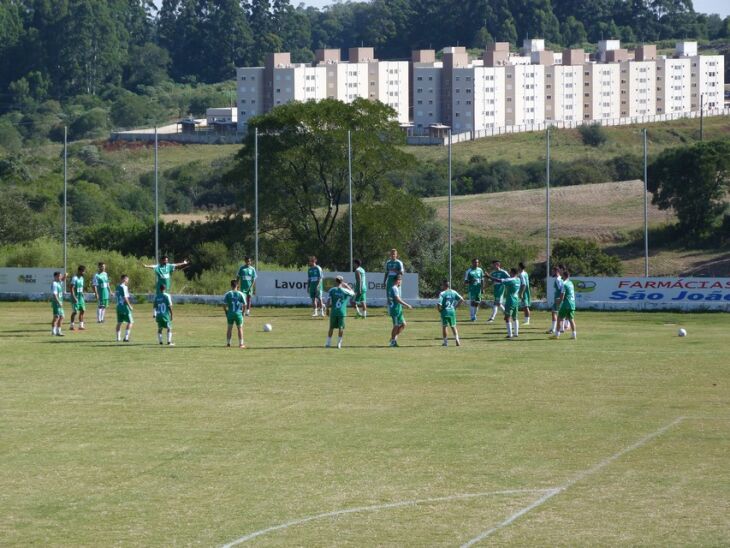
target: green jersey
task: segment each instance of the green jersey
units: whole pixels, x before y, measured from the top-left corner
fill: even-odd
[[[398,302],[396,298],[400,298],[401,294],[400,287],[395,285],[394,285],[389,288],[387,292],[389,308],[390,315],[394,316],[402,314],[402,306],[400,302]]]
[[[53,296],[51,301],[55,304],[63,304],[63,296],[64,290],[63,285],[61,281],[53,281],[52,284],[51,291]]]
[[[102,292],[106,293],[109,289],[109,280],[107,272],[97,272],[92,279],[92,286],[96,287],[101,295]]]
[[[522,271],[519,275],[521,286],[525,288],[525,295],[529,297],[530,293],[529,276],[526,271]]]
[[[314,284],[319,284],[322,282],[323,274],[322,268],[318,265],[313,266],[309,267],[307,272],[308,280],[310,286]]]
[[[247,292],[251,290],[255,281],[257,274],[255,268],[251,266],[244,265],[239,268],[238,277],[240,281],[240,290],[243,292]]]
[[[563,282],[562,293],[563,298],[561,302],[561,307],[563,303],[564,303],[572,309],[576,308],[575,307],[575,293],[574,286],[572,280],[568,279]]]
[[[364,267],[359,267],[354,271],[359,274],[359,281],[356,275],[354,290],[356,294],[360,294],[366,292],[367,290],[366,273]]]
[[[85,281],[83,276],[76,275],[72,277],[71,286],[77,298],[83,297],[83,293]]]
[[[506,296],[505,309],[513,306],[517,306],[519,301],[519,293],[521,285],[521,282],[519,277],[512,278],[508,277],[503,279],[501,283],[505,288]]]
[[[242,314],[246,301],[245,295],[241,291],[231,290],[224,295],[223,301],[226,306],[226,312],[228,317],[231,317]]]
[[[117,310],[122,309],[128,310],[129,307],[125,299],[129,299],[130,295],[129,291],[127,286],[123,284],[119,284],[116,288]]]
[[[447,289],[439,294],[438,303],[440,306],[440,312],[442,316],[451,315],[455,315],[455,309],[458,304],[463,301],[463,297],[457,292],[451,289]]]
[[[345,317],[349,299],[355,295],[353,291],[340,287],[331,288],[328,293],[331,310],[330,312],[331,316]]]
[[[466,271],[464,281],[471,287],[481,287],[484,277],[484,270],[480,267],[475,268],[470,268]]]
[[[396,259],[390,259],[385,264],[385,269],[387,276],[387,283],[392,284],[398,274],[404,274],[404,265],[400,260]]]
[[[490,276],[495,278],[502,279],[506,279],[510,277],[509,273],[504,270],[500,269],[494,271],[490,273]],[[501,288],[503,282],[499,282],[495,281],[494,284],[495,289],[500,288]]]
[[[171,322],[171,311],[172,303],[170,295],[166,293],[160,293],[155,296],[154,304],[155,312],[156,312],[155,316],[158,321]]]
[[[175,265],[169,263],[166,265],[156,265],[154,268],[154,272],[156,276],[156,293],[162,292],[160,287],[163,283],[166,287],[167,291],[171,291],[171,276],[175,269]]]

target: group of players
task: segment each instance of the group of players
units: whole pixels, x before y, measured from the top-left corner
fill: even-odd
[[[476,323],[478,311],[483,302],[486,283],[493,282],[492,314],[486,322],[493,323],[499,311],[503,311],[508,340],[519,337],[518,311],[524,311],[524,325],[530,325],[531,296],[529,276],[523,263],[508,271],[502,268],[498,260],[493,261],[493,270],[486,275],[476,257],[465,274],[464,281],[470,304],[470,320]],[[325,346],[331,348],[334,331],[338,331],[337,349],[342,347],[347,309],[351,300],[358,318],[367,318],[367,284],[366,273],[360,260],[354,260],[355,285],[351,286],[340,276],[335,277],[335,285],[325,295],[323,290],[324,274],[315,257],[311,256],[307,270],[308,292],[313,308],[312,317],[329,315],[329,328]],[[222,302],[227,321],[227,346],[231,346],[233,326],[237,328],[239,348],[246,348],[243,334],[244,316],[250,316],[257,274],[250,257],[246,257]],[[177,269],[188,267],[189,261],[170,263],[168,256],[163,256],[159,264],[143,266],[153,270],[156,278],[153,312],[157,324],[159,344],[163,345],[163,330],[167,329],[167,344],[173,347],[172,334],[173,306],[170,294],[172,273]],[[389,346],[397,348],[399,335],[407,328],[403,310],[413,308],[401,297],[401,286],[405,269],[396,249],[392,249],[386,263],[383,282],[386,288],[387,305],[392,324]],[[557,338],[570,326],[573,339],[577,338],[575,322],[575,293],[569,270],[561,265],[553,267],[555,298],[552,304],[552,324],[547,333]],[[450,287],[449,280],[443,280],[437,304],[441,319],[443,346],[448,346],[448,332],[450,328],[457,346],[461,345],[456,320],[456,310],[466,299]],[[129,277],[123,273],[115,290],[117,326],[116,341],[129,343],[133,322],[133,310],[128,285]],[[86,267],[79,266],[76,275],[72,276],[70,297],[73,309],[70,321],[70,330],[75,330],[78,315],[78,330],[85,330],[85,308],[84,293]],[[103,261],[92,278],[91,284],[97,303],[97,323],[104,323],[112,287]],[[55,271],[51,291],[52,319],[52,336],[62,336],[64,281],[65,275]],[[122,338],[122,327],[125,323],[126,327]]]

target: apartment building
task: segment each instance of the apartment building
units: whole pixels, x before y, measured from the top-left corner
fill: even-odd
[[[505,67],[487,67],[479,65],[473,65],[468,67],[458,67],[453,70],[453,88],[452,105],[453,119],[450,124],[455,132],[465,132],[500,127],[504,127],[506,122],[505,79],[506,71]]]
[[[264,67],[243,67],[237,69],[236,84],[237,82],[237,97],[238,115],[237,122],[239,131],[243,129],[251,117],[259,115],[265,112],[263,103],[264,93]]]
[[[445,118],[442,113],[442,85],[443,65],[440,61],[429,64],[414,65],[413,70],[413,121],[415,133],[423,133],[430,125],[442,123]]]
[[[659,58],[656,63],[656,114],[665,114],[691,112],[691,93],[692,85],[691,58]]]
[[[545,121],[545,65],[523,65],[507,65],[505,78],[506,125],[519,125],[540,123]]]
[[[621,115],[621,66],[616,63],[588,63],[583,66],[583,120],[588,121],[594,121],[618,119]]]
[[[691,62],[691,89],[690,98],[691,110],[695,111],[720,109],[724,107],[724,57],[720,55],[697,55],[690,58]]]
[[[405,61],[375,61],[368,63],[368,81],[369,93],[365,96],[372,100],[377,100],[393,108],[396,112],[396,118],[400,124],[406,124],[410,121],[409,106],[410,95],[409,90],[409,63]]]
[[[642,45],[635,51],[635,60],[626,60],[620,61],[621,71],[621,118],[627,118],[657,114],[656,57],[656,45]]]
[[[581,49],[563,51],[561,58],[564,64],[551,64],[545,67],[545,119],[552,121],[582,121],[584,114],[583,88],[584,78],[583,64],[585,59],[585,52]]]

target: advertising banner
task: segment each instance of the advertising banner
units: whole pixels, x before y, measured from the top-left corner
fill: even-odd
[[[62,271],[62,268],[0,268],[0,293],[18,293],[26,295],[45,293],[50,293],[53,276],[54,271]]]
[[[307,298],[308,281],[306,272],[264,271],[258,273],[256,281],[256,297],[270,297]],[[367,272],[366,277],[368,299],[386,299],[386,289],[383,283],[384,272]],[[404,273],[401,287],[402,291],[402,296],[405,300],[418,298],[418,275],[413,273]],[[339,275],[343,276],[346,282],[353,286],[355,282],[355,276],[353,272],[324,272],[324,292],[334,287],[335,277]]]
[[[730,310],[730,278],[662,278],[625,277],[617,278],[585,277],[571,277],[576,291],[576,308],[648,309],[699,309]],[[548,286],[548,296],[550,303],[555,297],[552,277]]]

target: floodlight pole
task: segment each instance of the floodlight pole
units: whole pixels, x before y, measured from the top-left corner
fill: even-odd
[[[704,94],[700,94],[700,141],[704,141]]]
[[[550,241],[550,160],[550,126],[546,130],[546,293],[549,289],[550,275],[550,256],[551,252]]]
[[[259,250],[259,240],[258,205],[258,177],[259,173],[258,162],[258,130],[257,126],[254,130],[254,217],[255,247],[254,260],[255,266],[258,270]]]
[[[157,126],[155,126],[154,135],[154,173],[155,195],[155,258],[156,264],[159,264],[159,187],[158,164],[158,133]]]
[[[349,197],[349,241],[350,271],[352,271],[354,266],[353,239],[353,209],[352,186],[352,157],[351,134],[351,130],[348,130],[348,181],[349,189],[348,193]]]
[[[449,285],[452,281],[452,131],[449,127],[448,134],[448,259]]]
[[[644,164],[644,242],[644,253],[645,273],[645,277],[649,277],[649,255],[648,232],[648,154],[647,133],[647,129],[643,129],[643,142]]]
[[[63,186],[63,264],[64,288],[66,288],[66,275],[68,271],[67,262],[68,255],[67,254],[67,126],[64,126],[64,141],[63,164],[63,175],[64,179]]]

